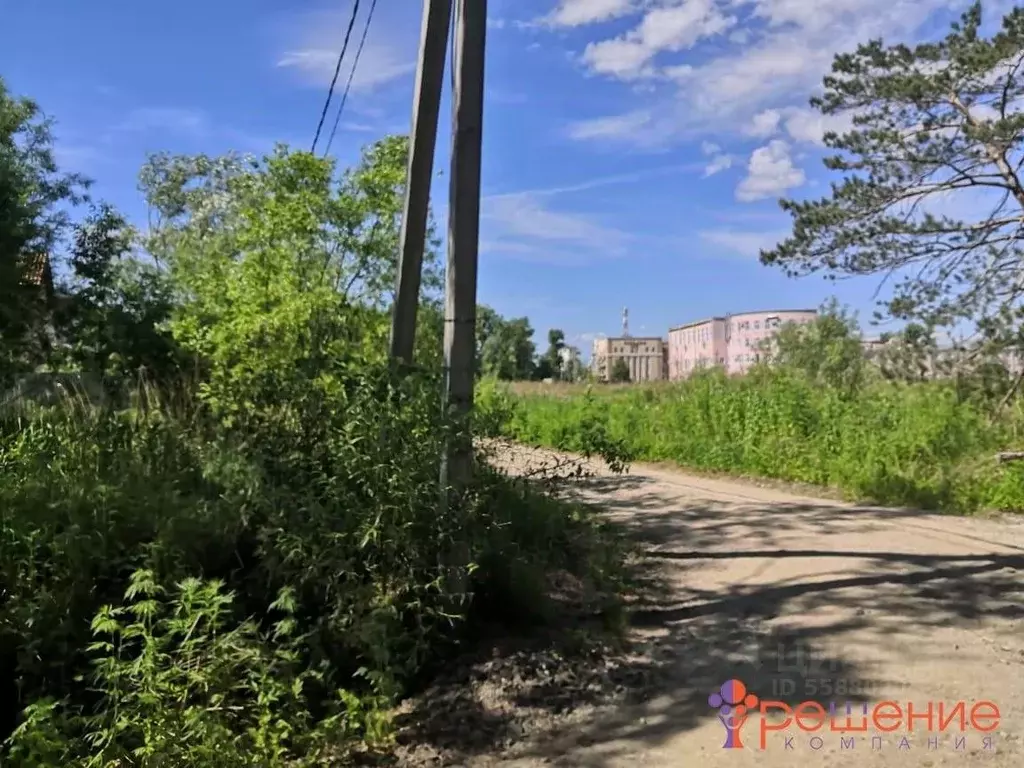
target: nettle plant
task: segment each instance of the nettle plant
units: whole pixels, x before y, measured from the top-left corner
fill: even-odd
[[[387,719],[371,700],[339,689],[334,707],[315,723],[306,698],[311,689],[320,690],[330,682],[322,672],[305,667],[301,659],[302,637],[296,633],[294,594],[284,589],[270,608],[279,616],[265,632],[255,620],[236,621],[233,598],[220,582],[186,578],[168,593],[148,570],[134,572],[121,606],[104,606],[91,622],[95,641],[88,647],[93,669],[89,680],[98,703],[91,714],[49,697],[33,703],[6,744],[10,761],[27,768],[62,765],[78,768],[110,768],[127,765],[219,767],[316,765],[357,735],[372,744],[387,739]]]

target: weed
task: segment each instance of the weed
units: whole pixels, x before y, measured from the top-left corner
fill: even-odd
[[[527,443],[586,453],[588,446],[612,446],[620,455],[642,460],[666,460],[700,470],[775,478],[836,488],[857,499],[967,513],[985,508],[1017,511],[1024,508],[1024,473],[1017,467],[995,465],[993,454],[1020,439],[1024,418],[1020,405],[994,419],[979,402],[962,398],[954,383],[930,382],[911,384],[872,382],[851,393],[816,384],[785,369],[760,369],[750,376],[731,378],[717,372],[702,373],[682,382],[653,387],[620,388],[595,396],[590,390],[568,397],[536,391],[516,396],[511,390],[500,395],[507,416],[502,423],[502,435]]]

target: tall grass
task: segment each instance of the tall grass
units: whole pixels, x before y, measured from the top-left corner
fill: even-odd
[[[1024,412],[1018,403],[996,417],[978,403],[963,399],[952,384],[933,382],[912,385],[876,382],[850,396],[782,370],[763,370],[749,376],[729,378],[714,371],[666,386],[616,390],[596,396],[584,393],[567,398],[553,393],[505,394],[508,404],[499,432],[527,443],[575,451],[581,436],[600,428],[603,438],[616,444],[630,457],[640,460],[670,461],[692,469],[778,479],[831,487],[855,499],[965,513],[986,509],[1024,511],[1024,470],[1012,465],[997,466],[994,452],[1018,444],[1024,431]]]
[[[478,615],[516,620],[544,613],[547,578],[564,569],[596,584],[614,578],[615,548],[586,513],[547,498],[481,466],[463,505],[440,511],[437,477],[447,429],[437,404],[437,382],[426,376],[409,378],[396,390],[385,367],[346,382],[331,402],[313,397],[290,400],[290,412],[271,410],[244,428],[231,427],[184,399],[171,404],[144,391],[130,408],[97,407],[77,399],[0,416],[0,689],[7,706],[0,737],[21,722],[0,753],[20,765],[232,765],[289,766],[296,760],[334,760],[355,741],[379,745],[387,740],[387,707],[463,636]],[[454,542],[468,557],[461,567],[475,599],[454,607],[444,580]]]

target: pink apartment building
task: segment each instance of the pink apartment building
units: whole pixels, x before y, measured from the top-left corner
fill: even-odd
[[[668,378],[674,380],[685,378],[700,368],[721,366],[730,374],[744,373],[758,358],[762,342],[773,335],[776,329],[789,322],[805,323],[815,320],[817,310],[766,310],[711,318],[670,329],[668,336]]]

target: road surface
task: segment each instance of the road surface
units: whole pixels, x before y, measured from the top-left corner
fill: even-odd
[[[913,511],[860,507],[736,481],[702,478],[663,468],[639,465],[618,478],[592,465],[596,476],[579,483],[574,493],[629,529],[641,541],[655,594],[629,611],[630,636],[649,651],[633,659],[625,679],[637,694],[614,706],[587,706],[553,719],[548,729],[523,735],[500,754],[479,754],[459,764],[513,768],[573,766],[592,768],[678,768],[682,766],[789,768],[793,766],[989,766],[1006,768],[1024,766],[1021,738],[1024,729],[1024,527],[1019,519],[957,518]],[[814,731],[816,705],[805,705],[803,725],[765,732],[765,749],[760,744],[762,700],[782,701],[794,710],[805,700],[837,705],[840,725],[849,702],[854,728],[867,722],[867,731],[836,732],[829,723]],[[723,748],[727,732],[708,700],[729,679],[740,679],[759,700],[739,731],[743,748]],[[514,473],[551,459],[551,452],[506,446],[499,461]],[[889,700],[923,714],[908,733],[904,718],[877,721],[896,730],[881,732],[873,719],[878,704]],[[944,732],[939,732],[939,706],[947,717],[964,701],[968,730],[960,732],[958,715]],[[998,725],[986,704],[975,710],[984,733],[970,728],[971,707],[985,700],[999,707]],[[766,722],[779,726],[777,711]]]

